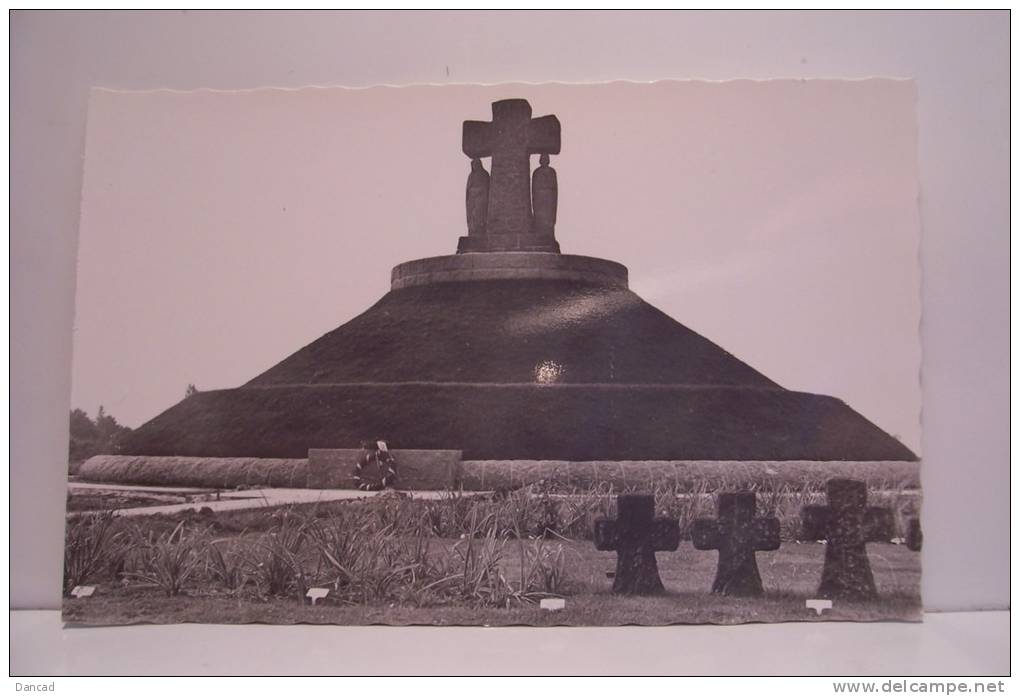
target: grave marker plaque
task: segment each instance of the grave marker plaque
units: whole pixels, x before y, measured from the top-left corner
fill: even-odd
[[[70,594],[76,598],[86,598],[91,596],[94,594],[96,587],[89,585],[78,585],[73,588]]]
[[[306,592],[306,597],[310,599],[311,604],[315,605],[319,599],[325,598],[329,593],[329,588],[311,588]]]
[[[807,599],[805,603],[806,608],[815,611],[817,615],[821,615],[823,611],[832,609],[833,603],[831,599]]]

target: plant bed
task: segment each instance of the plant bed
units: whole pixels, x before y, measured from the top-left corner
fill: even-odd
[[[697,551],[685,540],[677,551],[657,554],[665,596],[630,599],[610,594],[616,554],[595,550],[591,533],[594,519],[616,515],[613,492],[599,489],[573,494],[539,492],[534,488],[471,496],[452,493],[434,501],[397,496],[351,501],[259,508],[219,513],[208,511],[134,517],[86,514],[69,519],[67,567],[77,572],[65,578],[65,593],[76,584],[98,584],[94,597],[64,600],[65,620],[92,625],[143,622],[248,622],[511,624],[518,623],[595,625],[817,620],[804,604],[819,586],[825,545],[795,542],[801,506],[820,502],[821,492],[812,487],[758,492],[760,513],[778,516],[784,542],[779,550],[757,555],[766,595],[759,599],[735,599],[710,594],[717,558],[716,552]],[[895,544],[872,544],[869,549],[880,600],[838,605],[821,619],[917,619],[920,614],[920,555]],[[714,514],[714,493],[663,487],[655,491],[657,513],[677,518],[684,540],[694,518]],[[905,515],[916,513],[920,500],[913,490],[871,490],[872,499]],[[565,597],[566,610],[546,613],[536,607],[544,597]],[[313,608],[303,598],[310,587],[329,588],[329,595]]]
[[[919,596],[920,556],[899,545],[871,545],[869,552],[880,596],[877,601],[837,603],[820,617],[805,607],[805,600],[812,597],[821,573],[824,546],[816,543],[785,544],[777,551],[758,554],[766,596],[756,599],[723,597],[709,593],[715,568],[716,553],[696,551],[684,542],[676,552],[657,554],[666,594],[647,597],[613,596],[606,573],[614,567],[615,555],[595,550],[589,543],[563,540],[566,609],[554,612],[541,610],[536,602],[514,601],[508,606],[494,607],[470,601],[418,606],[386,599],[352,604],[329,596],[314,606],[296,596],[265,597],[251,591],[232,593],[197,580],[179,597],[168,597],[159,590],[114,582],[101,582],[93,598],[64,600],[64,620],[75,624],[102,625],[134,623],[311,623],[356,625],[377,624],[494,625],[658,625],[682,623],[730,623],[796,621],[920,620],[921,605]],[[508,553],[502,568],[507,577],[514,577],[520,568],[516,554]],[[441,544],[451,546],[454,540],[437,540]]]

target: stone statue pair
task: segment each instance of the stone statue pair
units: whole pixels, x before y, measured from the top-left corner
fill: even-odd
[[[556,219],[558,190],[556,170],[549,165],[549,154],[542,154],[539,159],[540,164],[531,177],[531,199],[530,234],[553,237]],[[485,236],[487,231],[490,189],[490,175],[485,169],[480,159],[474,158],[471,163],[471,172],[467,180],[466,199],[467,225],[470,236]]]

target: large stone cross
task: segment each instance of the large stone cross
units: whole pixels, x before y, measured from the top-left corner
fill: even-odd
[[[465,121],[463,125],[463,151],[469,158],[492,157],[491,166],[487,218],[487,234],[506,234],[525,235],[531,233],[531,177],[530,154],[558,154],[560,150],[560,123],[554,114],[533,119],[530,103],[522,99],[508,99],[492,103],[492,122]]]
[[[676,519],[654,517],[654,497],[649,495],[619,495],[617,499],[617,520],[599,519],[595,521],[595,546],[600,551],[617,551],[617,564],[612,592],[624,594],[652,594],[664,591],[655,556],[655,551],[675,551],[679,544],[679,525]]]
[[[868,599],[876,597],[877,593],[865,545],[869,542],[890,542],[893,532],[893,517],[890,509],[867,505],[867,488],[865,482],[849,479],[832,479],[827,482],[826,489],[829,504],[805,506],[801,512],[802,525],[801,540],[826,540],[826,549],[822,577],[818,592],[819,597],[833,599]]]
[[[720,493],[717,505],[718,519],[700,518],[694,521],[691,532],[694,548],[701,550],[719,550],[719,556],[716,576],[712,588],[713,593],[741,596],[758,596],[764,593],[755,555],[756,551],[774,550],[780,547],[780,528],[778,518],[755,518],[756,497],[753,492]]]

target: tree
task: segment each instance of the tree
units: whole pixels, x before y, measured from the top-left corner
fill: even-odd
[[[73,462],[82,461],[95,453],[98,436],[95,424],[83,409],[73,409],[70,414],[70,428],[69,459]]]
[[[118,423],[114,417],[106,413],[105,409],[101,404],[94,422],[83,409],[74,409],[70,412],[69,435],[69,460],[73,463],[80,462],[98,454],[115,454],[120,451],[121,442],[131,429]]]
[[[186,389],[185,394],[185,399],[195,395],[200,392],[199,391],[194,384],[189,383]]]
[[[120,436],[131,429],[120,426],[113,416],[106,414],[104,407],[100,404],[95,421],[99,444],[103,454],[108,454],[115,453],[118,448]]]

